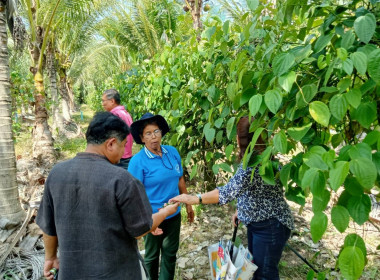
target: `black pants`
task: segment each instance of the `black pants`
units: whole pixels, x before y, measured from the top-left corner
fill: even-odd
[[[132,158],[121,158],[119,163],[117,164],[116,165],[121,167],[127,170],[128,170],[128,166],[131,159]]]

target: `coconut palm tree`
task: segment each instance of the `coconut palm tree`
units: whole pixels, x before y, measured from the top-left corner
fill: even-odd
[[[184,36],[180,32],[185,33],[189,31],[189,27],[178,29],[177,20],[181,13],[181,6],[175,2],[166,0],[151,1],[147,0],[134,0],[121,3],[120,0],[102,19],[96,27],[98,34],[92,44],[88,45],[86,53],[81,57],[77,57],[73,62],[73,66],[69,74],[79,78],[78,82],[85,80],[101,80],[105,80],[113,75],[125,72],[138,62],[139,60],[148,59],[159,53],[166,44],[174,44],[177,40]]]
[[[95,4],[101,1],[95,0],[75,0],[67,1],[57,0],[53,1],[49,0],[41,0],[37,1],[29,0],[22,0],[22,6],[28,22],[29,30],[29,50],[31,57],[32,64],[30,69],[34,77],[35,93],[34,97],[35,101],[35,125],[33,131],[33,156],[37,161],[50,164],[55,161],[55,156],[53,146],[53,140],[48,122],[48,112],[46,108],[46,96],[45,92],[43,71],[46,64],[44,60],[51,37],[51,29],[55,26],[64,26],[68,24],[74,25],[76,19],[90,12]]]
[[[0,218],[5,218],[16,224],[22,221],[25,215],[25,213],[21,207],[18,198],[18,188],[16,180],[16,167],[15,154],[12,130],[11,107],[11,99],[9,77],[9,69],[7,41],[7,22],[6,11],[8,7],[8,14],[11,9],[15,9],[13,1],[9,1],[1,0],[0,3]]]

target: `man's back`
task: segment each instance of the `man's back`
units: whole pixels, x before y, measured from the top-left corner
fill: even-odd
[[[44,197],[36,222],[47,235],[58,236],[60,256],[60,279],[140,279],[141,273],[139,268],[137,243],[135,238],[150,230],[152,223],[152,211],[141,183],[124,170],[111,164],[107,159],[100,155],[89,153],[80,153],[73,159],[56,165],[51,172],[46,183]]]

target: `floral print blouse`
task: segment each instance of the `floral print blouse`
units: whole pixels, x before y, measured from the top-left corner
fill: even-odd
[[[270,218],[275,218],[284,225],[290,229],[294,229],[294,220],[290,209],[283,196],[282,187],[278,184],[274,186],[265,183],[260,176],[258,167],[254,170],[254,175],[251,182],[252,168],[248,167],[245,171],[240,164],[236,173],[225,186],[219,187],[219,204],[225,204],[237,198],[238,219],[247,225],[253,222],[257,222],[266,220]]]

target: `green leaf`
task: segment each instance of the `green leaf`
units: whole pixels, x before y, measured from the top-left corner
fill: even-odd
[[[296,75],[294,71],[290,71],[290,72],[286,74],[279,77],[279,83],[282,88],[287,92],[291,92],[290,91],[296,79]]]
[[[214,164],[212,167],[213,172],[216,176],[218,174],[219,170],[219,164]]]
[[[317,195],[313,195],[312,208],[313,212],[316,213],[317,213],[326,209],[327,206],[330,199],[330,191],[324,189]]]
[[[369,196],[365,194],[364,194],[360,196],[353,196],[349,199],[347,204],[347,208],[351,216],[356,223],[360,225],[364,224],[369,218],[369,214],[371,210],[371,202]]]
[[[329,107],[332,115],[337,119],[341,121],[346,114],[348,108],[348,104],[347,101],[342,94],[335,94],[331,99],[329,103]]]
[[[204,127],[203,131],[205,135],[207,141],[210,143],[214,140],[215,134],[216,132],[214,128],[211,128],[211,124],[209,123],[207,123]]]
[[[235,122],[235,117],[232,117],[228,120],[227,125],[227,135],[228,139],[231,139],[231,137],[233,130]]]
[[[342,37],[341,46],[346,49],[349,49],[353,44],[355,40],[355,36],[352,31],[353,30],[348,30]]]
[[[214,26],[207,28],[204,32],[203,30],[202,37],[207,39],[209,41],[213,35],[214,35],[216,31],[216,27]]]
[[[346,49],[344,48],[338,48],[337,51],[337,56],[343,61],[345,61],[347,58],[348,54]]]
[[[280,175],[280,180],[283,185],[283,186],[287,186],[289,180],[290,174],[291,169],[293,165],[292,163],[289,163],[287,164],[281,168]]]
[[[282,154],[286,154],[287,152],[287,139],[285,134],[282,130],[274,136],[273,141],[275,148]]]
[[[229,83],[227,87],[227,95],[230,101],[232,102],[236,99],[235,98],[237,91],[237,87],[236,83],[232,83],[234,82],[230,83]]]
[[[349,59],[345,59],[347,60],[343,61],[342,67],[345,72],[349,75],[351,75],[353,71],[353,62]]]
[[[347,192],[352,196],[359,196],[363,195],[364,191],[362,186],[360,184],[355,177],[351,176],[350,176],[348,177],[347,177],[344,183],[344,187]]]
[[[370,146],[375,145],[380,139],[380,131],[371,131],[371,132],[367,134],[367,135],[363,141],[365,143],[369,145]]]
[[[380,66],[379,68],[380,62],[380,49],[375,49],[377,50],[372,51],[369,56],[368,59],[368,72],[371,78],[379,85],[380,83]]]
[[[354,67],[356,68],[359,74],[364,75],[366,75],[365,74],[367,70],[367,56],[362,52],[355,52],[350,55],[350,57],[353,62]]]
[[[349,222],[349,213],[347,209],[345,207],[337,205],[338,206],[334,206],[331,211],[331,220],[334,225],[338,231],[342,233],[345,231],[348,226]]]
[[[296,99],[296,103],[298,108],[301,108],[306,106],[314,97],[317,94],[318,90],[317,86],[314,84],[309,84],[302,87],[302,91],[297,92]]]
[[[337,163],[336,161],[335,167],[334,169],[330,169],[329,175],[330,185],[333,190],[336,191],[343,183],[348,174],[349,170],[349,163],[345,161],[338,161]]]
[[[295,141],[299,141],[304,137],[311,127],[312,125],[312,123],[309,123],[304,126],[300,127],[294,127],[288,128],[288,131],[287,131],[290,137],[292,137]]]
[[[350,162],[350,170],[354,176],[355,176],[358,181],[365,189],[370,190],[374,185],[377,176],[377,172],[375,164],[370,160],[367,158],[356,158]]]
[[[214,127],[220,128],[222,126],[223,122],[223,118],[220,118],[216,120],[214,124],[216,126]]]
[[[323,160],[321,156],[315,153],[314,153],[309,152],[304,155],[303,159],[306,165],[310,167],[310,168],[314,168],[312,167],[322,170],[328,170],[328,166],[327,165]]]
[[[360,105],[362,96],[360,89],[357,89],[355,88],[351,90],[346,94],[344,95],[346,98],[348,102],[352,107],[356,108]]]
[[[231,144],[227,146],[225,150],[225,155],[227,159],[231,156],[232,150],[233,152],[234,146]]]
[[[339,256],[338,262],[340,270],[345,279],[350,280],[358,279],[361,275],[363,271],[365,263],[364,257],[363,254],[359,248],[351,246],[347,247],[345,247],[342,251]]]
[[[380,177],[380,152],[375,152],[377,153],[374,153],[372,157],[373,157],[373,161],[377,169],[377,171]],[[378,144],[380,141],[380,139],[379,141]]]
[[[247,4],[250,10],[253,12],[255,11],[259,4],[259,0],[247,0]]]
[[[281,105],[282,99],[282,97],[279,91],[275,89],[274,90],[270,90],[265,93],[264,99],[265,103],[270,111],[275,114]]]
[[[352,117],[358,121],[363,127],[368,128],[369,128],[372,123],[376,120],[377,116],[377,111],[376,104],[373,102],[364,102],[359,105],[359,107],[352,113]]]
[[[306,279],[307,280],[313,280],[314,278],[314,274],[315,276],[314,270],[310,269],[307,274]]]
[[[364,241],[359,235],[352,233],[353,234],[348,234],[345,238],[343,246],[343,248],[346,247],[353,246],[359,248],[362,252],[364,257],[368,256],[367,255],[367,252],[365,243]]]
[[[222,163],[218,165],[220,166],[219,167],[225,171],[228,172],[232,173],[232,171],[231,166],[226,163]]]
[[[372,150],[370,146],[368,144],[364,143],[358,143],[351,148],[348,153],[349,153],[351,159],[366,158],[370,160],[372,160]]]
[[[276,185],[276,182],[275,182],[273,169],[271,161],[268,161],[264,163],[259,167],[259,173],[261,176],[264,182],[270,185]]]
[[[295,61],[295,58],[293,54],[289,53],[281,53],[274,58],[273,63],[273,71],[274,75],[279,76],[280,76],[287,72],[293,65]]]
[[[319,52],[328,45],[334,35],[335,34],[331,33],[327,35],[323,35],[318,38],[315,44],[314,48],[314,52],[317,53]]]
[[[249,109],[250,113],[253,117],[256,116],[256,115],[260,108],[262,101],[262,95],[259,94],[252,96],[249,102]]]
[[[226,35],[230,34],[229,33],[229,31],[230,21],[228,20],[224,22],[223,27],[223,33]]]
[[[223,132],[221,129],[216,135],[216,140],[218,144],[222,142],[223,138]]]
[[[190,175],[190,180],[192,180],[197,173],[197,164],[196,164],[192,167],[192,171]]]
[[[376,26],[376,20],[375,16],[371,13],[367,13],[366,15],[358,17],[355,21],[354,24],[354,28],[355,32],[358,37],[362,42],[367,43],[371,40],[372,37],[375,32]]]
[[[315,168],[311,168],[305,172],[303,176],[301,184],[303,189],[305,190],[306,188],[310,187],[313,194],[313,195],[317,196],[321,196],[325,188],[326,180],[324,174],[319,169]]]
[[[311,221],[310,226],[311,233],[313,242],[316,243],[321,239],[323,235],[327,228],[328,223],[328,219],[325,213],[321,212],[316,212],[318,213],[314,213],[314,215]]]
[[[310,115],[312,116],[315,121],[322,125],[326,127],[329,125],[329,120],[331,115],[327,105],[322,102],[318,101],[313,101],[315,102],[310,103],[309,108]]]

